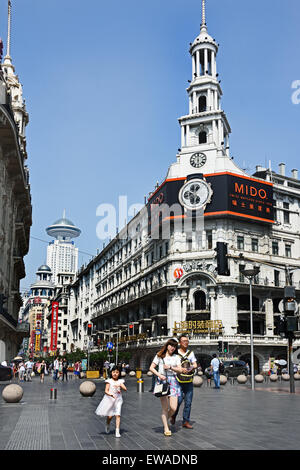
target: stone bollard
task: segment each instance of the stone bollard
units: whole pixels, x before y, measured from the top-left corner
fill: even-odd
[[[130,371],[129,374],[130,377],[135,377],[135,375],[136,375],[134,371]]]
[[[255,377],[255,382],[259,383],[263,383],[264,382],[264,378],[263,375],[259,374],[258,373]]]
[[[224,375],[220,375],[220,385],[226,385],[226,384],[228,380],[226,376]]]
[[[126,372],[124,371],[121,372],[121,377],[125,377],[126,376]]]
[[[90,381],[85,381],[80,385],[79,390],[82,396],[87,397],[91,397],[95,394],[96,390],[96,386],[94,382]]]
[[[152,377],[153,375],[154,374],[150,371],[148,371],[147,374],[147,376]]]
[[[300,375],[298,372],[294,374],[294,379],[296,380],[300,380]]]
[[[285,381],[289,381],[290,379],[290,375],[288,374],[282,374],[282,380]]]
[[[2,396],[4,400],[8,403],[17,403],[22,399],[23,395],[23,388],[20,386],[16,384],[10,384],[5,387],[2,392]]]
[[[275,382],[278,381],[278,375],[276,374],[271,374],[270,377],[269,376],[271,382]]]
[[[246,376],[242,374],[243,375],[239,375],[237,378],[237,382],[240,384],[246,384],[247,382],[247,378]]]
[[[201,377],[197,375],[195,375],[193,379],[193,385],[196,387],[201,387],[203,383],[203,381],[202,377]]]

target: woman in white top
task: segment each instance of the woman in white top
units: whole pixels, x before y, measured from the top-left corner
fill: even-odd
[[[150,367],[150,371],[158,377],[160,381],[167,381],[170,387],[170,396],[160,397],[162,409],[162,420],[164,428],[164,436],[171,436],[172,433],[169,428],[168,421],[176,411],[177,407],[178,397],[180,396],[181,390],[175,374],[182,372],[180,356],[178,356],[177,351],[178,344],[176,340],[170,339],[156,355]],[[158,371],[155,369],[158,365]]]

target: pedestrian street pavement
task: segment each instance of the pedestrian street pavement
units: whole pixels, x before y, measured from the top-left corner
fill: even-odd
[[[114,434],[115,425],[113,420],[111,433],[107,435],[104,427],[105,419],[95,415],[95,410],[103,395],[104,387],[104,379],[94,380],[97,387],[95,395],[88,398],[80,395],[79,386],[82,381],[74,378],[66,383],[60,381],[55,385],[57,389],[57,400],[50,400],[50,389],[53,385],[52,377],[46,377],[44,384],[39,383],[39,377],[34,377],[32,383],[20,383],[25,391],[21,403],[11,404],[4,402],[1,394],[6,383],[0,383],[0,450],[114,450],[118,451],[139,450],[193,451],[208,450],[283,450],[300,449],[299,431],[300,427],[300,385],[296,384],[296,391],[294,395],[289,394],[289,383],[275,383],[257,384],[254,393],[248,385],[241,385],[228,383],[219,390],[207,386],[205,381],[201,388],[195,388],[191,416],[192,430],[181,428],[181,410],[175,426],[171,427],[172,437],[163,436],[160,400],[148,392],[152,378],[144,377],[145,393],[137,393],[135,378],[126,377],[127,392],[123,392],[124,401],[121,420],[121,438],[116,438]]]

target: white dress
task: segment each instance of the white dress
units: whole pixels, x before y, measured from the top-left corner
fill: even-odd
[[[117,381],[113,379],[108,379],[104,382],[110,384],[109,393],[113,395],[115,398],[108,396],[106,393],[96,409],[95,413],[100,416],[116,416],[114,415],[121,416],[121,409],[123,401],[120,385],[124,383],[124,379],[118,379]]]

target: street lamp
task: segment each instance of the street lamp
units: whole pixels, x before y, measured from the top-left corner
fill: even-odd
[[[250,336],[251,358],[251,388],[253,391],[255,387],[254,380],[254,354],[253,333],[253,316],[252,295],[252,288],[253,280],[257,275],[260,271],[260,268],[257,266],[252,267],[254,268],[248,269],[241,269],[241,273],[246,277],[248,278],[250,285]]]

